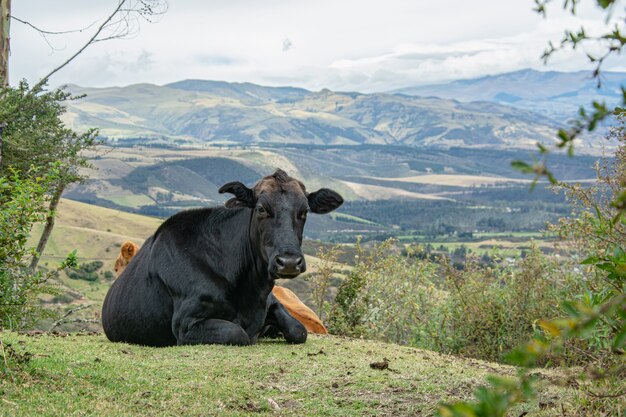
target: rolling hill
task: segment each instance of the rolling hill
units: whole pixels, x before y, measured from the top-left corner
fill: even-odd
[[[447,148],[452,146],[502,148],[531,148],[538,141],[551,142],[558,123],[537,113],[505,105],[486,102],[465,103],[452,99],[413,97],[401,94],[369,94],[323,91],[315,92],[287,87],[280,88],[197,80],[188,80],[161,86],[146,84],[106,88],[84,88],[72,85],[66,88],[76,95],[86,94],[85,98],[68,102],[65,120],[73,128],[79,130],[96,125],[103,136],[119,143],[201,144],[244,144],[364,145],[368,144]]]

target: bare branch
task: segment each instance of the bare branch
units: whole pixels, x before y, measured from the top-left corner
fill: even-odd
[[[118,12],[127,0],[121,0],[120,2],[114,11],[99,27],[93,36],[73,55],[63,63],[54,69],[40,80],[30,91],[38,91],[48,80],[51,76],[60,70],[68,64],[85,50],[98,36],[106,26],[114,17]]]
[[[65,61],[50,72],[39,81],[31,90],[36,93],[48,80],[53,75],[71,62],[92,44],[107,40],[125,38],[138,34],[140,18],[152,23],[151,17],[162,16],[167,10],[167,4],[166,0],[119,0],[118,5],[110,15],[106,18],[93,35],[80,49]]]
[[[81,33],[84,31],[89,29],[94,26],[97,22],[97,20],[93,22],[89,25],[83,28],[74,30],[60,31],[50,31],[44,30],[36,26],[29,22],[14,16],[9,16],[14,20],[18,22],[26,25],[32,28],[38,32],[42,34],[49,35],[59,35],[75,33]]]
[[[51,331],[58,326],[64,323],[65,321],[64,319],[71,315],[72,314],[84,309],[91,307],[91,304],[87,305],[81,305],[73,309],[71,309],[62,316],[59,320],[55,321],[49,329],[48,331]]]

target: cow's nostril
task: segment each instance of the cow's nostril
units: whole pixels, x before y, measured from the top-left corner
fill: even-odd
[[[277,266],[282,267],[286,266],[285,265],[285,264],[282,258],[281,257],[277,257],[275,263],[276,261]]]
[[[303,265],[303,259],[304,258],[300,257],[296,260],[296,267],[298,267],[300,269]]]

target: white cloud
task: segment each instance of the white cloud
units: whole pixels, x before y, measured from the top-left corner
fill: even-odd
[[[294,85],[312,89],[329,88],[339,90],[381,91],[405,86],[479,76],[530,67],[543,68],[540,57],[549,40],[559,41],[564,29],[584,24],[588,30],[604,26],[601,14],[591,8],[579,10],[583,20],[566,15],[556,3],[545,20],[532,11],[533,0],[511,0],[496,2],[488,0],[445,0],[437,2],[406,0],[319,0],[314,2],[231,0],[169,0],[170,9],[158,24],[142,24],[140,33],[134,39],[97,43],[52,79],[53,85],[71,82],[94,86],[119,85],[143,82],[162,84],[186,78],[199,78],[232,81],[247,81],[272,85]],[[69,36],[51,38],[51,42],[61,51],[52,51],[43,39],[27,27],[13,21],[12,33],[11,80],[14,84],[20,77],[35,81],[76,50],[89,35],[89,31]],[[37,25],[53,30],[83,27],[107,14],[118,1],[86,2],[79,0],[49,2],[23,0],[13,3],[14,14]],[[549,69],[574,70],[588,68],[582,54],[563,53],[554,57]],[[625,67],[624,61],[615,61],[609,65]]]
[[[293,44],[289,38],[286,38],[283,40],[282,47],[283,52],[287,52],[288,51],[292,48]]]

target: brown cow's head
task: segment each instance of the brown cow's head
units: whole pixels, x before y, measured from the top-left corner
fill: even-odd
[[[333,211],[343,203],[343,198],[334,191],[324,188],[309,194],[301,182],[289,176],[279,168],[275,173],[262,179],[251,189],[239,182],[227,183],[219,189],[220,193],[230,193],[236,196],[225,203],[227,208],[246,207],[253,209],[250,228],[253,244],[258,244],[262,258],[268,265],[268,272],[274,278],[294,278],[307,269],[301,247],[303,230],[308,212],[323,214]]]
[[[115,264],[114,268],[116,277],[119,277],[126,267],[130,261],[132,259],[139,249],[139,246],[134,243],[130,241],[126,241],[121,245],[120,253],[117,258]]]

